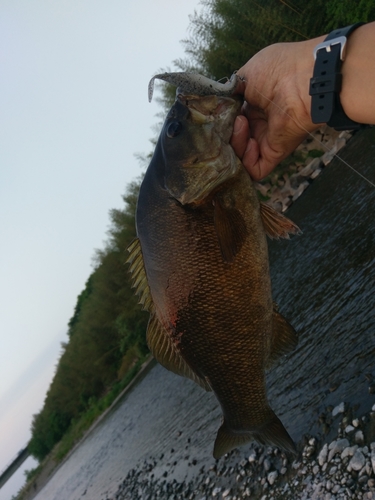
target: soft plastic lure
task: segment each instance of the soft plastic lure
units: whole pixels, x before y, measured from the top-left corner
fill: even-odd
[[[149,102],[151,102],[154,89],[154,82],[156,78],[177,86],[177,94],[191,94],[201,96],[211,95],[224,96],[231,96],[235,91],[241,79],[234,72],[228,81],[224,83],[219,82],[198,74],[182,72],[176,72],[172,73],[164,73],[155,75],[149,82],[148,93]]]

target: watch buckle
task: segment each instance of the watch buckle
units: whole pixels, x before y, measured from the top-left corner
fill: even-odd
[[[316,60],[317,56],[317,52],[322,49],[326,49],[327,52],[331,52],[331,49],[333,45],[341,44],[340,45],[340,60],[343,61],[345,57],[346,53],[346,45],[347,39],[345,36],[341,36],[331,40],[325,41],[317,45],[314,49],[314,59]]]

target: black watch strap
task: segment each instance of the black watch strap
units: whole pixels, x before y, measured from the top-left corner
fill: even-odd
[[[311,109],[311,116],[313,123],[326,123],[337,130],[356,129],[360,128],[361,124],[353,121],[346,115],[341,105],[339,94],[341,90],[342,80],[341,68],[345,55],[345,49],[347,38],[355,29],[364,24],[360,22],[344,28],[332,31],[326,38],[323,43],[317,45],[314,51],[315,63],[313,77],[310,81]]]

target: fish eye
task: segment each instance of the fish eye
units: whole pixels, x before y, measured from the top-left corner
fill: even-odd
[[[169,138],[173,138],[177,136],[181,131],[182,130],[182,126],[181,122],[178,121],[174,121],[170,123],[167,128],[167,137]]]

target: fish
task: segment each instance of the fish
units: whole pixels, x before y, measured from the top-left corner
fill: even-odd
[[[266,234],[274,239],[299,233],[299,227],[266,204],[259,202],[253,183],[230,144],[234,121],[241,109],[243,97],[232,92],[230,96],[189,94],[189,84],[184,83],[183,93],[179,93],[165,120],[152,158],[141,185],[136,208],[137,238],[130,244],[128,260],[132,283],[140,303],[150,314],[146,335],[149,348],[155,359],[168,370],[192,380],[206,390],[214,393],[222,409],[223,418],[214,443],[213,456],[217,459],[234,449],[253,440],[273,445],[293,454],[297,451],[293,440],[268,403],[264,373],[279,359],[293,350],[298,343],[298,334],[281,314],[272,299]]]

